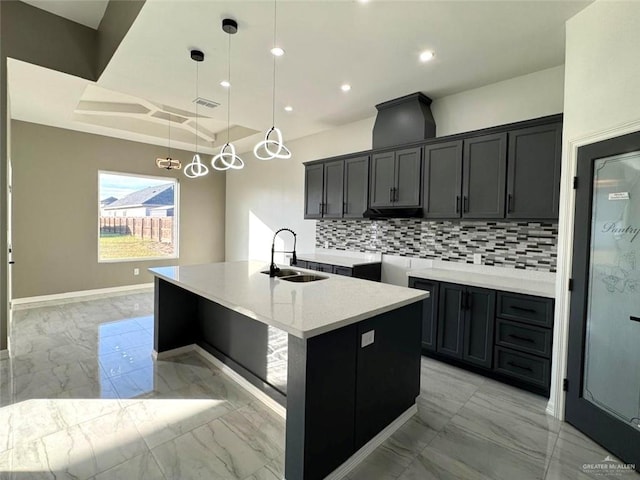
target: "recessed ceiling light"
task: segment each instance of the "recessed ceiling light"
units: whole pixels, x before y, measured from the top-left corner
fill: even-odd
[[[351,85],[344,83],[346,84],[341,85],[341,87],[340,87],[343,92],[347,92],[351,90]]]
[[[285,53],[283,49],[279,47],[275,47],[270,50],[270,51],[273,55],[279,57],[283,55]]]
[[[288,112],[292,112],[293,111],[293,107],[289,105],[288,105],[284,107],[284,110]]]
[[[224,80],[220,82],[220,85],[226,88],[227,88],[231,86],[230,82],[226,81],[228,80]]]
[[[366,3],[369,3],[369,0],[358,0],[359,3],[364,3],[362,4]]]
[[[433,51],[428,50],[422,52],[419,57],[420,59],[420,61],[425,62],[430,61],[435,55]]]

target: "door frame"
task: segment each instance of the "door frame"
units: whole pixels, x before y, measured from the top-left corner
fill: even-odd
[[[558,230],[558,241],[557,272],[555,292],[555,304],[550,395],[545,412],[561,420],[565,420],[565,407],[566,393],[563,389],[563,382],[566,377],[567,365],[568,332],[571,294],[569,290],[569,281],[571,277],[573,255],[572,251],[574,222],[575,194],[573,187],[573,179],[576,173],[578,148],[593,143],[613,138],[640,130],[640,119],[615,125],[608,128],[569,138],[563,123],[563,150],[561,172],[561,183],[560,206]]]
[[[640,455],[635,442],[640,435],[640,430],[620,422],[614,417],[583,399],[585,340],[589,266],[590,266],[594,160],[639,151],[640,151],[640,131],[624,135],[583,146],[578,152],[576,176],[578,189],[576,193],[572,267],[573,293],[570,303],[569,331],[567,355],[567,376],[570,380],[565,406],[565,419],[589,436],[604,444],[606,448],[629,463],[640,465]]]

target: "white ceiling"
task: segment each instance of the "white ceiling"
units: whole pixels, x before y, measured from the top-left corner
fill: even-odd
[[[375,104],[418,91],[436,98],[564,63],[564,22],[586,6],[590,1],[422,1],[372,0],[368,3],[345,1],[278,0],[278,43],[287,53],[277,60],[276,125],[280,127],[287,141],[375,115]],[[221,19],[228,17],[238,20],[239,32],[231,37],[231,124],[236,126],[231,135],[241,152],[249,149],[272,124],[272,92],[273,58],[269,52],[273,42],[273,1],[218,1],[148,0],[97,83],[100,101],[122,102],[123,95],[135,104],[147,102],[193,112],[194,108],[196,64],[188,57],[191,48],[204,50],[206,60],[199,65],[199,95],[222,105],[213,110],[200,107],[204,127],[218,134],[218,140],[200,149],[209,152],[226,140],[227,91],[218,83],[227,76],[229,36],[221,30]],[[79,103],[93,83],[12,60],[9,71],[12,118],[152,143],[166,145],[165,129],[145,129],[133,117],[120,122],[96,120],[96,112],[89,116],[77,112]],[[175,127],[176,147],[193,148],[195,133]],[[427,48],[437,52],[433,61],[420,64],[418,54]],[[89,1],[35,2],[31,4],[65,3],[70,10]],[[347,81],[353,89],[346,94],[338,88]],[[287,114],[282,108],[289,103],[295,110]]]

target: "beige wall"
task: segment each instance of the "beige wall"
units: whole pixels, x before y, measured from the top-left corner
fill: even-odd
[[[227,174],[226,221],[226,260],[256,259],[268,260],[272,232],[285,225],[298,233],[298,252],[312,252],[315,247],[315,220],[303,220],[304,172],[302,162],[370,149],[372,144],[372,129],[376,117],[369,118],[287,143],[294,157],[290,160],[259,162],[250,151],[241,155],[247,162],[247,169]],[[557,67],[435,100],[431,106],[440,136],[563,112],[563,66]],[[290,247],[290,241],[285,238],[286,246]]]
[[[19,298],[152,282],[152,277],[146,272],[147,268],[161,265],[204,263],[224,260],[225,175],[217,172],[200,179],[188,179],[181,172],[161,170],[154,165],[155,157],[166,156],[166,148],[17,121],[12,121],[13,202],[13,239],[15,264],[13,268],[13,298]],[[180,258],[161,261],[143,261],[101,264],[97,262],[98,170],[180,178]],[[188,163],[193,153],[175,150],[171,155]],[[140,276],[133,276],[134,267],[140,268]]]
[[[570,295],[566,288],[571,272],[574,213],[574,192],[572,188],[572,179],[575,174],[578,146],[640,130],[640,65],[637,60],[637,51],[640,44],[640,2],[621,2],[597,1],[569,20],[566,25],[566,37],[565,102],[563,134],[563,157],[558,255],[558,271],[556,289],[556,312],[554,334],[554,346],[552,388],[549,407],[559,416],[564,415],[564,397],[560,383],[565,376]]]

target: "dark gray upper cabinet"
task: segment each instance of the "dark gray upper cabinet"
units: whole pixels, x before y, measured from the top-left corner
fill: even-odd
[[[305,211],[304,218],[308,219],[329,218],[362,218],[367,206],[369,165],[369,156],[358,156],[354,157],[315,163],[305,165]]]
[[[323,218],[341,218],[343,211],[343,201],[344,195],[343,191],[344,179],[344,162],[341,160],[324,163],[324,190],[322,214]]]
[[[462,217],[467,218],[504,218],[505,212],[505,198],[507,151],[507,132],[464,140],[463,159],[463,184]]]
[[[395,180],[395,152],[384,152],[386,153],[375,154],[372,156],[371,165],[370,182],[371,186],[370,191],[370,206],[375,207],[387,206],[392,205],[394,196]]]
[[[344,199],[343,218],[362,218],[367,208],[368,192],[369,156],[362,156],[344,160]]]
[[[462,141],[458,141],[425,146],[424,151],[422,189],[423,195],[423,214],[425,218],[460,218],[461,214],[462,162]]]
[[[305,203],[304,218],[322,218],[323,204],[324,195],[323,194],[323,188],[324,168],[323,164],[313,164],[305,167]]]
[[[421,147],[413,148],[382,153],[373,155],[371,165],[370,207],[420,207],[420,193]]]
[[[557,123],[548,125],[538,126],[509,132],[508,170],[507,179],[507,204],[506,217],[514,219],[558,219],[559,205],[562,125]]]

